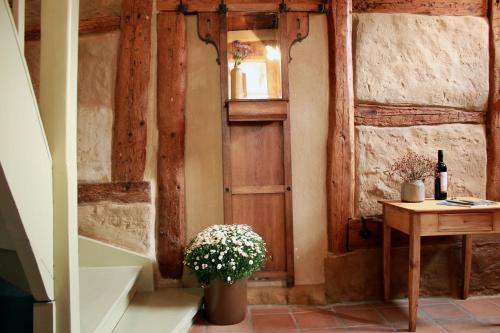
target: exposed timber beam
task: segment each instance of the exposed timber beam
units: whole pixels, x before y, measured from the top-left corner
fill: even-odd
[[[353,0],[353,11],[361,13],[402,13],[419,14],[436,15],[459,16],[487,16],[487,1],[483,0]]]
[[[187,42],[185,15],[174,12],[158,13],[157,32],[158,44],[157,59],[158,63],[157,110],[159,140],[157,173],[158,177],[158,220],[157,259],[161,275],[166,278],[181,278],[183,270],[183,253],[186,241],[185,212],[184,150],[186,81]]]
[[[150,74],[152,0],[124,0],[122,6],[121,35],[116,79],[112,155],[112,177],[113,181],[131,182],[136,181],[142,181],[146,162],[147,124],[148,97]]]
[[[281,0],[256,0],[252,1],[244,0],[227,0],[223,3],[227,6],[228,11],[262,12],[271,11],[278,12],[280,9]],[[219,10],[220,0],[185,0],[181,2],[186,6],[188,13],[199,12],[215,12]],[[324,0],[294,0],[290,1],[285,1],[287,11],[292,11],[317,12],[324,3]],[[176,11],[179,5],[179,0],[158,0],[157,5],[157,9],[160,11]]]
[[[486,129],[487,137],[487,152],[488,156],[487,167],[487,197],[490,199],[500,201],[500,3],[496,0],[489,0],[490,4],[490,12],[489,10],[490,20],[490,100],[487,118],[487,125]]]
[[[108,32],[120,29],[121,20],[121,16],[103,16],[101,17],[97,17],[84,19],[80,20],[79,27],[79,34],[81,35]],[[27,26],[26,25],[25,36],[25,40],[40,40],[40,24],[32,24]]]
[[[354,97],[353,78],[352,47],[352,0],[332,0],[329,7],[328,17],[329,67],[330,94],[329,115],[329,125],[327,147],[327,206],[328,228],[328,249],[334,253],[342,253],[345,249],[346,224],[353,214],[354,202]]]
[[[360,104],[355,107],[355,125],[360,125],[384,127],[402,127],[422,125],[433,125],[457,123],[478,124],[485,124],[485,112],[469,111],[459,109],[443,107],[413,106],[374,105]]]
[[[151,202],[150,183],[145,181],[141,182],[121,183],[86,183],[78,184],[78,204],[87,203],[92,203],[106,201],[125,203]]]

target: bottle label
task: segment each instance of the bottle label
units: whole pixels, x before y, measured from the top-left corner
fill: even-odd
[[[447,193],[447,172],[440,172],[440,192]]]

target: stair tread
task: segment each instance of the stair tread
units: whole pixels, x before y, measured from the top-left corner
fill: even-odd
[[[159,332],[164,333],[177,332],[181,332],[184,327],[189,327],[192,319],[196,314],[199,308],[202,296],[201,289],[168,288],[157,290],[153,292],[145,292],[137,293],[123,316],[113,332],[120,333],[146,332],[151,333]]]
[[[128,297],[128,294],[133,287],[142,267],[134,266],[119,266],[117,267],[81,267],[79,276],[80,280],[80,299],[81,329],[81,333],[95,332],[101,323],[105,320],[115,304],[123,297]]]

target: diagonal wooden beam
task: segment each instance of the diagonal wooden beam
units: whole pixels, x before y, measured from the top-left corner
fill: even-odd
[[[157,173],[158,177],[158,221],[157,258],[161,275],[166,278],[181,278],[183,270],[183,253],[186,241],[185,218],[184,146],[185,124],[186,73],[187,48],[185,15],[174,12],[167,13],[159,13],[157,26],[158,50],[157,56],[158,66],[157,109],[159,140]]]
[[[487,170],[487,197],[490,199],[500,201],[500,3],[496,0],[489,0],[490,4],[489,18],[490,20],[490,99],[489,108],[487,116],[487,125],[486,129],[487,137],[487,151],[488,155]]]
[[[151,28],[152,0],[124,0],[122,6],[121,32],[115,93],[115,104],[112,151],[112,175],[113,181],[119,181],[130,182],[143,180],[146,158],[148,92],[150,76],[151,40]]]
[[[327,200],[328,236],[329,251],[339,253],[344,251],[346,227],[348,219],[352,217],[354,201],[354,97],[352,51],[352,0],[331,0],[328,15],[329,69],[330,83],[329,126],[327,148]]]

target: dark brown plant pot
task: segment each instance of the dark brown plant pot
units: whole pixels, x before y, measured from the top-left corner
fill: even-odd
[[[233,325],[239,323],[245,319],[247,303],[247,278],[238,281],[233,284],[229,284],[223,281],[218,279],[210,281],[210,283],[204,290],[204,297],[205,313],[207,320],[214,324],[221,325]]]

